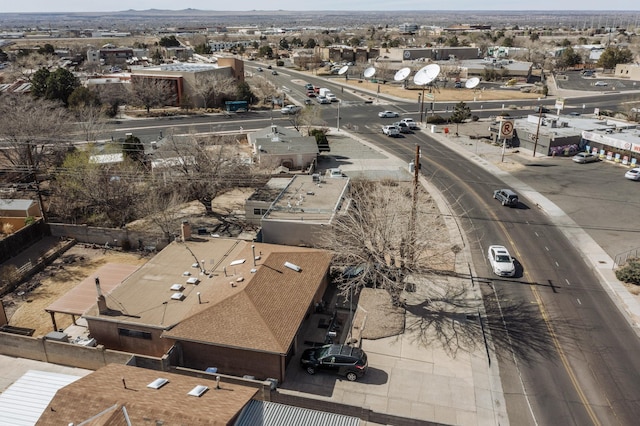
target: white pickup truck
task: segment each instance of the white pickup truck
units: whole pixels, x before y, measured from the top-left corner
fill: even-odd
[[[406,123],[410,130],[416,130],[418,127],[417,123],[411,118],[404,118],[399,121],[405,123]]]
[[[284,114],[297,114],[301,109],[301,107],[300,106],[289,104],[291,105],[287,105],[281,108],[281,113]]]

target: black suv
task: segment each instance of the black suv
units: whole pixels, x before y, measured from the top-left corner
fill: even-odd
[[[367,367],[367,357],[364,351],[359,348],[346,345],[332,344],[316,348],[311,348],[304,351],[300,361],[301,367],[305,369],[308,374],[314,374],[319,370],[328,370],[333,371],[340,375],[346,376],[347,380],[354,381],[365,374]]]
[[[509,189],[494,190],[493,198],[499,200],[503,206],[509,206],[513,207],[518,206],[519,200],[517,194],[513,191]]]

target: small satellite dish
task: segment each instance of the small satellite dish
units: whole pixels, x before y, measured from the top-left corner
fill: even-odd
[[[373,67],[367,67],[369,68],[365,69],[363,74],[365,78],[369,78],[373,77],[376,71],[377,70]]]
[[[410,68],[406,67],[402,68],[395,73],[394,78],[395,81],[401,81],[406,79],[409,75],[411,71]]]
[[[439,75],[440,71],[440,66],[436,64],[429,64],[418,71],[414,76],[414,83],[418,85],[425,85],[431,83]]]
[[[342,75],[346,73],[347,72],[349,67],[346,65],[342,67],[341,67],[338,72],[338,75]]]
[[[465,88],[471,89],[476,87],[480,82],[480,79],[477,77],[472,77],[465,82]]]

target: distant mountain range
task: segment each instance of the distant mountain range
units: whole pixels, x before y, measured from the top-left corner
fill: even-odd
[[[0,13],[0,20],[3,30],[38,27],[86,28],[99,26],[103,29],[123,30],[142,25],[146,27],[241,26],[256,25],[292,28],[297,27],[336,27],[395,26],[406,22],[421,25],[445,26],[459,24],[488,24],[495,28],[503,28],[515,25],[522,27],[528,26],[557,28],[561,26],[580,28],[620,27],[625,28],[637,25],[640,17],[640,12],[566,11],[369,11],[346,12],[342,11],[277,11],[261,10],[234,12],[226,11],[206,11],[194,9],[174,10],[131,10],[117,12],[51,13]]]

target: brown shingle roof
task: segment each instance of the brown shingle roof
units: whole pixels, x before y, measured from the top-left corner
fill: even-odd
[[[39,420],[38,425],[55,425],[78,424],[92,418],[88,425],[105,425],[114,426],[125,425],[123,410],[123,406],[132,424],[137,425],[149,424],[178,425],[224,425],[231,424],[235,417],[256,393],[257,389],[236,384],[220,383],[221,389],[216,389],[215,381],[121,365],[111,364],[59,390]],[[190,396],[186,394],[197,385],[204,385],[210,388],[200,397]],[[159,389],[147,388],[148,384],[160,377],[168,379],[168,383]],[[126,390],[123,385],[123,378],[126,384]]]
[[[163,336],[179,340],[189,340],[276,353],[286,353],[330,265],[331,254],[325,251],[306,249],[292,249],[296,251],[270,253],[265,259],[257,264],[255,273],[247,277],[251,279],[246,284],[240,283],[236,285],[244,286],[244,290],[224,299],[183,321],[170,330],[164,332]],[[298,272],[284,266],[285,262],[289,262],[302,268]]]

